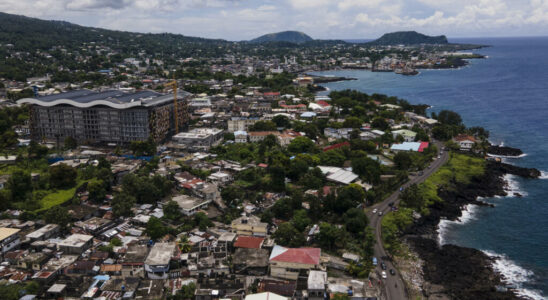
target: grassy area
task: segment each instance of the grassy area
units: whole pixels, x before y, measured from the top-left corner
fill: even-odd
[[[64,190],[58,190],[49,194],[42,198],[39,202],[41,208],[36,211],[37,212],[45,211],[46,210],[52,207],[63,204],[64,203],[71,200],[75,193],[77,188],[75,187],[70,189]]]
[[[429,213],[429,206],[438,201],[442,201],[437,192],[439,187],[443,187],[446,189],[455,189],[457,184],[466,184],[470,182],[472,178],[482,175],[485,170],[485,161],[482,159],[462,154],[452,153],[449,161],[425,181],[418,186],[420,197],[424,200],[421,207],[416,209],[420,214],[425,215]],[[405,207],[404,202],[398,211],[388,214],[381,220],[383,241],[387,250],[394,254],[398,254],[401,247],[398,239],[400,232],[413,222],[413,209]]]

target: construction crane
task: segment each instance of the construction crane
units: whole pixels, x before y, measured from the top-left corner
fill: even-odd
[[[175,130],[175,134],[178,134],[179,132],[178,112],[177,90],[177,82],[178,81],[174,80],[170,82],[163,85],[166,87],[171,87],[173,88],[174,102],[174,112]]]

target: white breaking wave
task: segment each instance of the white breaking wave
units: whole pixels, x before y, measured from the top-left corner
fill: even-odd
[[[487,156],[492,157],[494,157],[506,159],[514,159],[521,158],[527,156],[526,152],[518,156],[512,156],[498,155],[487,153]]]
[[[541,176],[540,174],[539,179],[548,179],[548,172],[542,171],[541,172]]]
[[[524,197],[528,195],[527,192],[523,191],[520,186],[518,181],[517,180],[517,175],[507,174],[503,177],[505,184],[504,190],[508,193],[508,197],[514,197],[518,195],[516,194],[519,194]]]
[[[503,281],[504,283],[515,286],[517,294],[527,299],[536,300],[545,300],[546,298],[541,295],[540,291],[523,288],[523,283],[529,282],[533,279],[534,273],[521,267],[504,255],[500,255],[494,252],[487,250],[481,250],[488,256],[495,259],[493,263],[493,269],[502,275]]]
[[[454,221],[444,219],[439,221],[438,228],[438,242],[440,246],[445,244],[445,236],[450,227],[457,225],[462,225],[467,223],[475,219],[475,213],[477,210],[478,206],[473,204],[468,204],[463,208],[461,217]]]

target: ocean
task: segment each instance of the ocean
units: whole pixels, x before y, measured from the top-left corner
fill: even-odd
[[[543,171],[541,179],[529,180],[507,175],[509,196],[483,199],[494,204],[495,208],[468,206],[459,222],[442,221],[440,225],[440,242],[479,249],[490,255],[499,257],[494,266],[496,270],[502,273],[508,283],[516,286],[520,294],[531,299],[548,299],[548,97],[548,37],[529,37],[525,38],[494,38],[450,39],[451,42],[485,44],[493,46],[473,51],[489,56],[485,59],[471,60],[468,66],[453,70],[421,70],[419,76],[404,76],[393,73],[375,73],[363,70],[350,70],[318,72],[313,74],[353,77],[359,80],[328,83],[323,85],[331,90],[354,89],[369,93],[380,93],[403,98],[414,104],[422,103],[432,105],[431,111],[452,110],[460,114],[467,126],[482,126],[490,130],[490,142],[520,148],[525,153],[523,157],[505,160],[509,163],[525,167],[533,167]],[[512,196],[515,192],[522,194],[522,198]]]

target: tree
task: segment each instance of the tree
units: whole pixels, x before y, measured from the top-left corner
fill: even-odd
[[[132,196],[124,192],[115,195],[112,201],[112,206],[113,214],[117,217],[118,217],[122,216],[127,217],[132,215],[132,207],[135,205],[136,201],[135,197]]]
[[[65,189],[72,188],[76,183],[76,179],[78,174],[75,168],[63,163],[55,166],[51,166],[49,169],[49,179],[51,188],[56,188]]]
[[[368,223],[368,219],[363,210],[358,208],[350,208],[343,216],[343,218],[346,230],[351,233],[356,237],[359,237],[360,234],[364,232],[366,228]]]
[[[419,187],[415,184],[413,184],[407,188],[401,193],[400,197],[403,205],[407,207],[412,208],[416,210],[420,210],[422,207],[424,203],[425,199],[422,194]]]
[[[277,145],[278,145],[278,139],[275,135],[271,134],[270,134],[266,136],[262,142],[261,140],[261,145],[263,145],[268,149],[273,147]]]
[[[399,170],[407,170],[412,166],[413,162],[411,155],[407,152],[399,151],[394,157],[394,162],[396,166]]]
[[[234,207],[238,205],[243,199],[244,195],[244,191],[240,188],[236,186],[232,185],[231,185],[222,189],[221,194],[221,196],[223,200],[228,207]]]
[[[376,118],[372,121],[371,126],[380,130],[383,131],[387,130],[389,127],[389,125],[387,121],[383,118],[377,117],[379,118]]]
[[[462,124],[462,120],[461,116],[457,113],[449,110],[441,110],[437,116],[438,121],[443,124],[448,125],[460,126]]]
[[[284,115],[277,115],[273,117],[272,120],[276,125],[277,127],[288,128],[291,126],[291,123],[288,117]]]
[[[29,197],[31,190],[32,183],[30,174],[28,172],[18,169],[12,173],[7,182],[7,188],[10,190],[12,199],[15,203],[16,202],[22,201]]]
[[[206,231],[208,227],[214,226],[212,222],[207,216],[204,212],[199,212],[194,215],[194,226],[198,226],[201,231]]]
[[[334,207],[332,208],[336,213],[341,214],[345,212],[349,209],[355,207],[359,204],[364,202],[365,194],[364,189],[360,186],[356,184],[350,184],[346,186],[339,189],[337,195],[337,200]]]
[[[346,159],[346,157],[340,149],[333,149],[328,151],[320,153],[319,155],[321,164],[323,165],[334,166],[343,166],[344,163]]]
[[[325,185],[326,179],[326,177],[321,170],[317,166],[316,168],[310,169],[304,176],[300,177],[299,183],[303,186],[308,189],[318,189]]]
[[[60,226],[61,228],[66,229],[66,228],[70,221],[70,215],[68,214],[68,210],[64,207],[58,206],[54,206],[47,211],[44,216],[44,220],[48,223],[56,224]]]
[[[70,137],[66,137],[64,141],[64,149],[71,150],[71,149],[75,149],[77,146],[77,142],[73,137],[69,136]]]
[[[166,203],[163,207],[164,217],[170,220],[175,221],[180,219],[183,217],[179,206],[176,201],[171,200]]]
[[[345,119],[345,120],[343,123],[343,127],[348,128],[360,128],[362,123],[362,121],[360,118],[352,116]]]
[[[273,235],[274,238],[277,244],[288,247],[299,247],[305,244],[305,240],[303,234],[294,227],[291,222],[286,222],[281,224]]]
[[[306,137],[304,137],[300,136],[302,137],[297,137],[290,142],[287,149],[292,153],[307,153],[305,152],[315,153],[317,149],[317,148],[313,141]]]
[[[34,141],[31,141],[29,145],[29,146],[28,152],[29,158],[33,158],[38,159],[42,158],[46,156],[49,150],[46,146],[43,146],[39,144]]]
[[[256,123],[249,127],[249,131],[276,131],[277,129],[276,123],[275,123],[271,121],[257,121]]]
[[[362,177],[367,181],[374,184],[380,182],[380,177],[381,173],[380,164],[376,161],[366,156],[360,156],[352,159],[351,163],[352,167],[352,171]]]
[[[307,213],[306,211],[301,209],[294,212],[294,217],[293,215],[292,223],[296,230],[300,231],[298,232],[303,232],[306,228],[311,222],[310,218],[308,218]]]
[[[288,172],[288,177],[293,180],[298,180],[302,175],[308,171],[309,167],[308,163],[304,160],[300,158],[296,158],[291,161]]]
[[[107,192],[105,185],[105,184],[106,183],[101,180],[97,179],[93,179],[88,182],[87,186],[87,190],[89,193],[89,198],[91,201],[100,202],[104,201],[106,196]]]
[[[323,222],[320,225],[320,231],[318,235],[318,241],[322,248],[328,249],[330,251],[335,250],[344,244],[345,236],[346,235],[344,231],[340,229],[335,225],[329,223]]]
[[[269,165],[268,170],[268,171],[270,175],[270,186],[273,191],[280,192],[285,190],[285,168],[278,164],[274,164],[276,165]]]
[[[164,236],[168,233],[168,231],[164,224],[163,224],[161,220],[153,216],[151,216],[146,226],[146,230],[145,231],[152,240],[156,240]]]
[[[180,290],[179,289],[175,295],[168,295],[167,298],[169,300],[191,300],[195,298],[195,294],[196,286],[194,282],[189,283],[189,284],[182,286]],[[343,300],[345,299],[340,299]]]
[[[226,141],[233,140],[231,141],[235,140],[235,136],[234,133],[228,132],[226,133],[224,133],[223,138]]]

